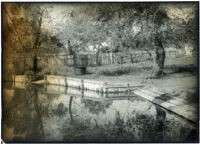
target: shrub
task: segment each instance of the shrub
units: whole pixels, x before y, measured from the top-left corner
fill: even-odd
[[[36,77],[34,72],[32,71],[26,71],[24,75],[25,75],[27,83],[28,82],[29,82],[35,79],[35,77]]]
[[[177,73],[186,72],[194,73],[198,72],[198,67],[192,64],[188,65],[178,65],[172,64],[174,65],[165,66],[164,70],[169,74]]]
[[[26,78],[26,82],[31,82],[31,81],[43,79],[43,75],[38,74],[30,70],[28,71],[26,71],[24,75],[25,75]]]

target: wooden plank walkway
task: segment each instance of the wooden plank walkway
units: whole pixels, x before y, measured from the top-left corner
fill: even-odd
[[[163,92],[154,87],[145,87],[134,91],[135,94],[144,98],[169,110],[191,121],[196,122],[197,122],[198,116],[198,110],[195,104],[193,103],[189,103],[184,99],[176,95],[173,95],[175,96]]]

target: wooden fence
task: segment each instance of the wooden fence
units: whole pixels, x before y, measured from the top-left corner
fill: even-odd
[[[116,64],[131,63],[135,63],[145,61],[152,61],[155,54],[154,52],[147,53],[146,51],[139,51],[141,52],[127,53],[129,54],[119,53],[101,53],[97,55],[96,54],[78,55],[77,55],[75,59],[72,57],[67,59],[66,61],[72,61],[73,58],[75,60],[74,64],[76,65],[85,66],[94,66],[107,65]],[[166,51],[166,57],[173,57],[171,58],[183,57],[184,55],[184,54],[177,51]]]
[[[138,52],[123,54],[125,53],[100,53],[97,55],[96,53],[90,54],[78,54],[74,57],[73,55],[64,55],[66,54],[60,55],[51,55],[38,57],[38,65],[39,69],[41,69],[45,67],[47,67],[47,65],[58,65],[75,66],[73,65],[80,66],[89,66],[91,67],[96,66],[107,65],[118,64],[131,63],[135,63],[143,61],[152,61],[155,54],[151,51],[151,55],[145,51],[136,51]],[[23,74],[25,71],[34,69],[33,68],[33,58],[27,57],[19,57],[15,63],[12,63],[15,75],[16,74]],[[184,56],[184,54],[177,51],[166,51],[166,57],[173,57],[175,58]]]

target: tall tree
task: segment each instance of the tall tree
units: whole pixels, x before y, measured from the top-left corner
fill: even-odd
[[[63,47],[61,43],[60,43],[58,39],[56,39],[56,41],[52,39],[52,35],[50,31],[47,29],[45,29],[45,23],[47,23],[51,21],[50,17],[49,16],[49,12],[51,8],[47,5],[39,3],[34,4],[28,3],[4,3],[3,5],[4,19],[7,20],[8,25],[4,25],[4,29],[9,29],[10,34],[7,38],[7,42],[5,46],[5,47],[9,45],[16,54],[18,56],[28,57],[32,57],[33,59],[33,71],[38,72],[38,56],[47,53],[51,51],[55,52],[55,48]]]

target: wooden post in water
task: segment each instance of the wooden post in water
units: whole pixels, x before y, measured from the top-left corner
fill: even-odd
[[[67,77],[65,77],[65,86],[69,85],[67,83]]]
[[[84,89],[82,89],[81,92],[81,98],[85,97],[84,96]]]
[[[82,79],[81,82],[81,89],[84,90],[84,83]]]
[[[12,76],[13,84],[13,88],[15,85],[15,75]]]
[[[44,75],[44,78],[46,84],[47,82],[47,75]]]

